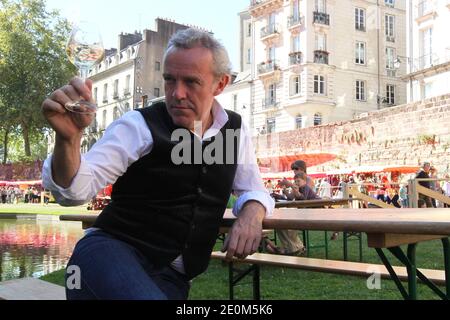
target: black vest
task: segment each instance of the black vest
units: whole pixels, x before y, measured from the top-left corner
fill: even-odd
[[[94,226],[99,228],[134,246],[156,266],[166,266],[182,253],[186,273],[188,277],[192,278],[206,270],[211,252],[216,240],[219,228],[231,191],[237,167],[239,138],[227,138],[226,129],[241,129],[241,116],[228,110],[229,120],[221,130],[222,140],[217,135],[210,140],[201,142],[189,130],[176,126],[168,113],[164,103],[159,103],[148,108],[138,110],[143,116],[151,132],[154,143],[151,152],[131,165],[124,175],[120,177],[114,185],[110,203],[99,216]],[[193,150],[201,150],[205,153],[216,156],[212,150],[217,148],[217,143],[221,143],[224,151],[222,164],[207,164],[200,157],[201,163],[174,164],[171,157],[173,148],[180,149],[180,141],[171,141],[172,133],[178,129],[182,130],[189,139],[181,141]],[[191,161],[194,161],[194,151],[191,151]],[[190,156],[181,151],[175,154]],[[233,150],[234,158],[230,156],[229,150]],[[227,142],[231,148],[226,149]]]

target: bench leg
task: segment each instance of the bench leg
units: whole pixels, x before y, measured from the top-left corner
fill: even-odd
[[[248,268],[244,270],[240,270],[234,267],[232,262],[228,262],[229,272],[229,299],[234,301],[234,287],[244,278],[249,274],[253,273],[252,279],[253,281],[252,285],[253,287],[253,300],[260,300],[260,269],[259,265],[252,265]]]

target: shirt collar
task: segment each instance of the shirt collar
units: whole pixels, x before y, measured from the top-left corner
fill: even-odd
[[[203,137],[203,140],[208,139],[218,134],[218,133],[225,125],[228,121],[229,119],[228,115],[224,109],[219,102],[215,99],[213,103],[212,109],[213,119],[213,123],[210,128],[206,131]]]

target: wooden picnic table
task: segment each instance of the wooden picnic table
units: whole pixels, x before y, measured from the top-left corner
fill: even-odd
[[[323,209],[275,209],[273,215],[263,219],[263,229],[287,229],[356,232],[363,232],[367,234],[368,246],[375,249],[405,299],[416,299],[416,285],[418,277],[429,286],[442,298],[449,298],[450,290],[450,246],[448,237],[450,236],[450,209],[444,208],[372,209],[355,209],[344,208],[335,210]],[[446,283],[446,294],[441,291],[431,283],[427,283],[427,278],[416,269],[416,247],[418,243],[434,239],[442,239],[445,265]],[[387,249],[406,266],[408,273],[408,289],[404,288],[382,249]],[[60,219],[66,221],[83,221],[83,228],[87,228],[93,224],[97,216],[95,213],[91,215],[61,215]],[[228,208],[224,214],[223,227],[230,227],[236,218]],[[406,255],[402,249],[401,245],[408,245]]]

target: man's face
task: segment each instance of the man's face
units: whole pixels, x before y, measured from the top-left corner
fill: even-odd
[[[298,187],[302,187],[306,185],[306,181],[305,180],[300,178],[296,178],[294,181],[294,182]]]
[[[212,123],[212,116],[211,111],[215,96],[221,93],[229,81],[229,76],[223,76],[219,79],[213,74],[213,58],[211,52],[207,49],[198,47],[190,49],[176,49],[168,54],[165,59],[164,68],[165,93],[168,113],[176,125],[192,130],[194,129],[194,121],[201,121],[204,129],[209,127]]]
[[[423,168],[424,172],[428,173],[430,171],[431,165],[427,164],[423,166]]]

